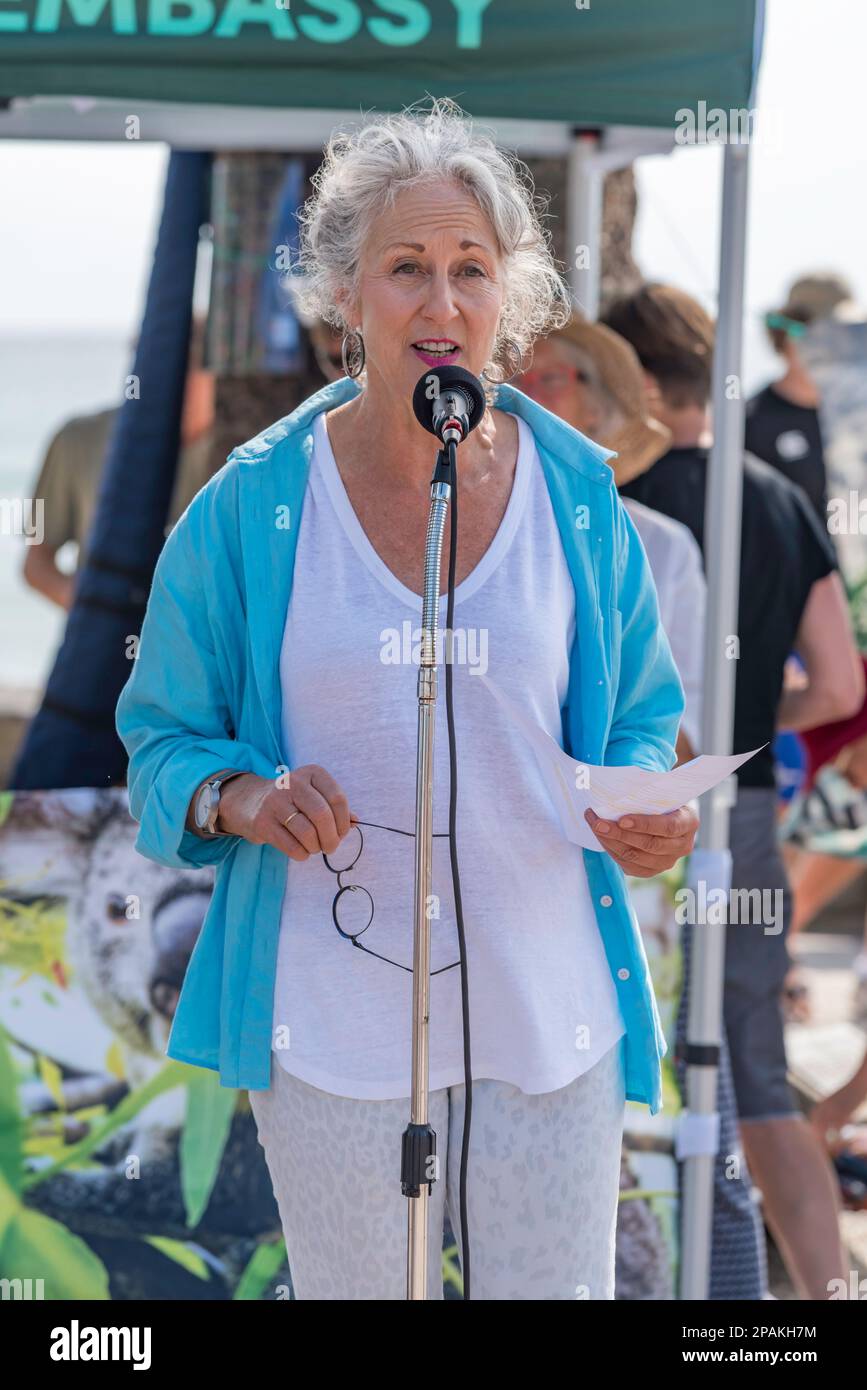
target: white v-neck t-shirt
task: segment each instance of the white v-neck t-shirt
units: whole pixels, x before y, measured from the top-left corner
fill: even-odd
[[[314,418],[314,442],[280,658],[283,742],[293,767],[318,763],[339,782],[362,825],[363,849],[355,866],[338,881],[320,854],[287,864],[274,995],[273,1050],[285,1070],[325,1092],[357,1098],[396,1098],[410,1095],[417,688],[422,598],[400,582],[379,557],[358,520],[338,471],[322,411]],[[467,950],[472,1076],[509,1082],[528,1094],[558,1090],[590,1068],[626,1031],[591,900],[581,850],[565,838],[530,745],[512,728],[477,673],[487,673],[559,742],[575,626],[575,594],[531,429],[518,415],[519,449],[512,491],[498,531],[478,565],[455,589],[453,673],[458,771],[456,837]],[[444,669],[440,664],[435,718],[431,972],[429,1038],[430,1088],[439,1089],[464,1083],[460,966],[448,841],[449,771]],[[363,886],[373,899],[373,921],[359,939],[376,957],[365,953],[339,934],[331,914],[335,895],[343,884]],[[342,927],[355,931],[370,917],[370,901],[359,891],[344,894],[337,909]],[[336,866],[351,861],[360,844],[352,829],[330,860]],[[441,595],[440,630],[445,627],[447,596]]]

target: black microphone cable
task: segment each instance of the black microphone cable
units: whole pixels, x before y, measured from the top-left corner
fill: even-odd
[[[453,659],[454,601],[458,522],[458,491],[455,441],[450,441],[447,446],[447,454],[452,483],[452,494],[450,514],[450,548],[447,591],[446,648],[445,682],[449,753],[449,844],[460,960],[465,1088],[465,1106],[460,1165],[459,1194],[463,1289],[463,1301],[471,1301],[471,1273],[466,1188],[472,1106],[472,1077],[467,958],[456,841],[457,777],[457,761],[453,693]]]

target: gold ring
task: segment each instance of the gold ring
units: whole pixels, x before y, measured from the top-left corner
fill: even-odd
[[[294,816],[300,814],[300,811],[296,810],[282,823],[287,828],[289,823]]]

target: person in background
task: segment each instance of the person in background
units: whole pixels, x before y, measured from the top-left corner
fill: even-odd
[[[576,312],[568,324],[534,345],[532,368],[517,380],[518,387],[587,436],[618,453],[611,463],[620,489],[647,471],[670,447],[671,431],[648,413],[641,364],[632,346],[609,328],[586,320]],[[687,761],[700,750],[706,590],[701,551],[688,527],[626,496],[624,502],[645,548],[658,594],[660,615],[684,689],[685,707],[677,742],[678,762]],[[722,1038],[717,1103],[720,1119],[719,1145],[715,1162],[709,1297],[714,1300],[759,1300],[767,1295],[767,1273],[763,1233],[746,1164],[740,1163],[736,1177],[731,1177],[730,1156],[740,1152],[736,1105],[727,1042]],[[680,929],[683,985],[674,1029],[677,1084],[686,1102],[686,1068],[680,1056],[687,1038],[694,926],[687,922]]]
[[[792,933],[805,929],[818,913],[867,869],[867,698],[858,712],[851,718],[805,731],[800,736],[805,749],[806,771],[803,789],[781,829],[794,893]],[[864,942],[852,965],[857,984],[852,1014],[857,1021],[867,1021],[867,921],[865,917]],[[867,656],[861,658],[867,677]],[[809,1002],[807,998],[804,1017],[809,1017]]]
[[[777,726],[798,730],[852,715],[864,699],[864,676],[852,636],[845,593],[830,542],[801,488],[749,454],[744,460],[739,602],[733,752],[761,750],[737,771],[737,800],[730,813],[731,889],[759,889],[762,902],[775,903],[774,922],[729,922],[726,928],[724,1014],[743,1141],[749,1168],[763,1196],[764,1214],[796,1286],[806,1298],[827,1299],[830,1278],[844,1277],[836,1183],[826,1153],[804,1119],[788,1083],[781,996],[790,961],[787,944],[792,897],[777,838],[775,770],[770,747]],[[672,448],[653,467],[625,487],[626,494],[687,524],[703,551],[713,324],[699,303],[673,286],[648,284],[612,303],[603,319],[633,345],[644,369],[651,411],[672,431]],[[802,660],[806,675],[799,688],[784,690],[784,665],[794,649]]]
[[[849,1206],[862,1210],[866,1208],[865,1187],[867,1183],[867,1125],[857,1123],[856,1113],[867,1101],[867,1049],[843,1085],[817,1102],[810,1112],[810,1122],[833,1160],[840,1175],[841,1191]]]
[[[671,433],[647,412],[640,364],[632,348],[619,335],[575,312],[566,327],[534,343],[532,367],[515,380],[520,389],[585,435],[618,453],[612,464],[618,489],[643,472],[668,449]],[[623,498],[648,557],[660,605],[660,614],[684,688],[686,706],[678,737],[678,763],[692,758],[700,746],[700,695],[702,675],[705,590],[701,552],[688,528],[629,498]]]
[[[748,451],[769,464],[804,490],[822,526],[827,527],[827,480],[818,408],[819,392],[799,352],[798,343],[808,325],[827,316],[842,302],[852,298],[852,291],[846,281],[834,274],[818,272],[804,276],[791,284],[784,307],[765,315],[765,323],[772,345],[784,364],[784,374],[748,400],[745,410],[745,446]]]
[[[867,822],[863,798],[867,795],[867,699],[851,719],[804,732],[803,737],[806,753],[807,771],[801,817],[793,813],[793,831],[800,823],[806,831],[806,848],[796,861],[792,875],[795,888],[795,926],[804,928],[821,908],[864,871],[867,861]],[[850,1123],[857,1110],[867,1101],[867,1049],[860,1062],[842,1086],[822,1098],[811,1110],[810,1122],[840,1168],[842,1189],[852,1177],[867,1182],[867,1127]],[[851,1016],[862,1023],[867,1015],[867,921],[865,917],[865,935],[852,967],[857,983]],[[839,857],[810,852],[810,830],[823,839],[839,825],[843,831],[838,835]],[[849,797],[836,795],[841,784],[860,796],[854,805]],[[812,794],[819,802],[814,809],[808,802]]]
[[[95,511],[101,474],[119,408],[115,407],[69,419],[54,435],[45,454],[32,495],[44,502],[44,534],[42,542],[27,546],[21,574],[28,585],[65,609],[71,608],[77,573],[84,568],[88,538]],[[181,425],[181,449],[167,521],[167,534],[197,492],[213,476],[212,455],[215,390],[215,375],[204,367],[205,320],[195,318],[191,329],[189,363]],[[56,562],[57,551],[69,540],[78,543],[73,572],[63,572]]]
[[[765,315],[765,323],[772,345],[784,364],[783,376],[766,386],[747,402],[745,414],[745,448],[804,489],[823,528],[828,526],[827,480],[819,409],[819,391],[799,346],[810,325],[837,312],[838,306],[852,303],[852,287],[839,275],[819,271],[802,276],[791,285],[784,306]],[[796,796],[804,778],[803,751],[796,733],[779,730],[773,744],[781,816]],[[784,1014],[789,1021],[805,1021],[809,1015],[807,978],[796,963],[788,973],[784,991]]]
[[[850,1206],[863,1210],[865,1206],[864,1188],[867,1183],[867,1126],[852,1123],[853,1115],[867,1100],[867,1049],[852,1074],[842,1086],[818,1102],[811,1111],[810,1120],[820,1140],[826,1147],[840,1173],[842,1187]]]
[[[791,284],[784,306],[765,315],[765,324],[772,344],[784,364],[784,376],[766,386],[747,402],[745,413],[745,448],[803,488],[822,526],[827,528],[827,481],[820,420],[818,387],[807,368],[798,345],[810,324],[826,317],[841,303],[851,300],[852,292],[847,282],[835,274],[818,272],[803,276]],[[796,733],[778,731],[773,746],[781,813],[797,792],[803,780],[802,751]],[[795,962],[787,975],[784,990],[784,1014],[787,1020],[805,1022],[809,1015],[808,986],[805,974]]]

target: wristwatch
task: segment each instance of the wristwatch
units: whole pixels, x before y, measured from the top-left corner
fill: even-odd
[[[244,774],[243,770],[225,769],[210,778],[200,789],[197,795],[194,808],[194,823],[202,836],[218,837],[227,835],[231,832],[217,830],[217,821],[222,786],[234,777]]]

